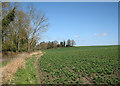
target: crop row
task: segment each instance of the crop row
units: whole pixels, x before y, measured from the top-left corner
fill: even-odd
[[[117,46],[113,46],[109,47],[105,46],[105,47],[82,47],[77,48],[75,47],[69,48],[65,48],[53,49],[45,51],[47,53],[43,55],[40,61],[40,67],[41,73],[42,71],[41,77],[43,77],[43,79],[41,79],[41,83],[78,83],[85,83],[90,84],[88,83],[97,84],[103,83],[112,84],[117,84],[120,80],[120,79],[118,76],[118,72],[120,69],[119,65],[118,64],[118,51]]]

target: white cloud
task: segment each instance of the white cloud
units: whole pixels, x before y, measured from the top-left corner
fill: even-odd
[[[108,35],[107,33],[95,33],[92,35],[97,36],[103,36],[104,37]]]
[[[104,33],[101,35],[106,36],[107,36],[107,33]]]
[[[84,42],[86,39],[79,37],[81,36],[75,35],[74,37],[76,42],[79,43]]]
[[[80,37],[76,35],[76,36],[73,37],[75,38],[80,38]]]
[[[80,42],[84,42],[86,40],[84,39],[79,39],[74,41]]]

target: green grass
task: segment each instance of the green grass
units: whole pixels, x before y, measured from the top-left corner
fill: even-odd
[[[2,67],[6,66],[7,65],[9,61],[4,61],[6,62],[2,62]]]
[[[29,58],[26,58],[26,65],[25,69],[23,68],[19,69],[14,75],[14,80],[10,81],[8,81],[8,84],[14,84],[12,83],[17,84],[41,84],[39,83],[38,74],[38,70],[39,69],[35,68],[34,62],[35,64],[36,58],[37,57],[33,56]]]
[[[120,69],[119,65],[118,64],[118,46],[84,46],[80,47],[79,47],[61,48],[45,50],[44,52],[46,52],[41,58],[39,67],[41,71],[41,83],[51,84],[60,83],[85,83],[87,82],[97,84],[103,83],[112,84],[117,84],[120,80],[120,79],[118,76],[118,72]],[[84,78],[85,77],[88,81],[88,82],[82,78]]]

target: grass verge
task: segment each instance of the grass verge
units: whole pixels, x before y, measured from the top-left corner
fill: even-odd
[[[2,67],[6,66],[7,65],[9,61],[6,61],[2,62]]]
[[[35,67],[35,62],[37,58],[35,55],[32,55],[32,57],[24,59],[26,60],[25,68],[22,68],[17,71],[14,75],[14,78],[12,80],[7,82],[7,84],[40,84],[39,81],[38,75],[38,71]]]

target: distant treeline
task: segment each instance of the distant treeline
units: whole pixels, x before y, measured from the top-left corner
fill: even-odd
[[[57,41],[56,40],[51,42],[50,41],[48,42],[42,42],[36,46],[37,51],[38,50],[42,50],[54,48],[63,47],[73,47],[75,45],[75,41],[73,40],[68,39],[67,41],[61,41],[60,43]]]

